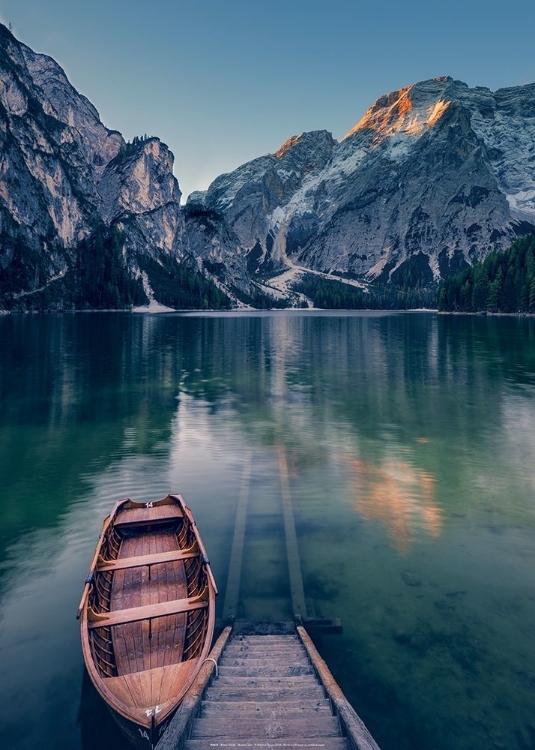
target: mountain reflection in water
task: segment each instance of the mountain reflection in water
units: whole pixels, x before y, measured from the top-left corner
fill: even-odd
[[[443,512],[435,501],[435,479],[431,473],[414,467],[408,461],[387,457],[380,467],[358,459],[349,459],[349,464],[354,474],[354,492],[353,505],[362,518],[369,521],[376,520],[382,522],[401,549],[406,549],[418,530],[423,528],[431,537],[439,537],[444,523]]]

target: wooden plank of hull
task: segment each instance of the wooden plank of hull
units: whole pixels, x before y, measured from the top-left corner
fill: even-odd
[[[193,659],[188,661],[162,668],[158,668],[151,670],[152,676],[151,675],[153,695],[158,697],[158,703],[160,707],[160,712],[156,716],[157,723],[168,714],[171,708],[170,704],[174,699],[174,693],[177,682],[181,684],[190,684],[193,680],[193,678],[200,666],[199,659]]]
[[[176,685],[190,684],[199,667],[199,659],[193,659],[188,661],[140,672],[103,679],[104,688],[114,695],[126,706],[130,708],[131,718],[147,728],[152,723],[148,720],[147,711],[154,713],[154,723],[158,724],[170,714],[176,701]]]

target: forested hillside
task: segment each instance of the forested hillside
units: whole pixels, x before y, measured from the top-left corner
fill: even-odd
[[[308,297],[316,308],[329,309],[401,309],[436,308],[436,289],[419,287],[412,288],[390,285],[383,285],[371,286],[366,290],[336,281],[332,281],[313,274],[307,274],[294,286],[294,290]]]
[[[514,242],[506,252],[494,252],[483,261],[479,262],[444,281],[440,287],[438,297],[438,307],[440,311],[522,313],[535,312],[535,235],[530,235]]]
[[[82,241],[66,255],[66,269],[41,286],[37,279],[32,291],[14,294],[13,290],[28,284],[28,267],[22,260],[25,249],[16,236],[12,243],[13,262],[0,275],[0,310],[18,311],[31,310],[35,311],[128,309],[136,305],[145,305],[149,303],[140,272],[144,272],[151,281],[154,295],[162,304],[179,309],[226,309],[230,307],[230,299],[210,279],[205,277],[191,262],[178,264],[175,258],[162,254],[158,261],[147,256],[138,259],[139,271],[135,272],[129,269],[124,254],[124,234],[114,227],[109,229],[101,223],[90,236]],[[0,233],[0,243],[4,236]]]

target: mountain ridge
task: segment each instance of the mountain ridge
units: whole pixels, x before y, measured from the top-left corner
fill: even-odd
[[[72,276],[80,243],[90,238],[101,225],[121,236],[124,275],[139,280],[152,296],[151,282],[145,268],[148,260],[166,263],[172,272],[175,265],[186,261],[194,273],[198,272],[197,263],[184,252],[180,188],[173,174],[173,154],[157,137],[135,139],[128,144],[120,133],[104,126],[94,105],[74,88],[63,70],[51,57],[37,53],[16,39],[6,27],[0,25],[0,141],[2,153],[0,168],[0,268],[4,277],[4,307],[8,307],[17,299],[16,307],[33,304],[32,294],[53,282],[57,288]],[[54,295],[54,304],[60,307],[68,303],[69,294],[64,290]]]
[[[391,282],[402,265],[422,253],[427,259],[420,282],[432,283],[498,247],[506,247],[517,235],[535,230],[535,183],[533,177],[533,143],[535,139],[535,84],[492,91],[483,87],[472,88],[447,76],[424,81],[380,97],[340,142],[330,141],[330,153],[317,170],[301,173],[289,172],[268,157],[248,163],[217,179],[204,193],[197,193],[187,202],[219,214],[226,226],[233,231],[244,256],[257,259],[256,273],[263,276],[288,267],[288,257],[292,263],[323,273],[354,276],[365,281]],[[295,137],[286,142],[283,155],[291,154]],[[253,210],[254,221],[243,221]],[[224,252],[220,251],[219,262],[225,264]]]
[[[16,307],[30,306],[39,291],[53,283],[59,288],[78,266],[78,248],[120,248],[124,274],[138,286],[135,295],[176,305],[186,272],[199,280],[191,285],[214,289],[201,299],[231,299],[236,304],[306,304],[298,283],[307,273],[366,289],[372,285],[429,286],[535,229],[535,83],[492,91],[443,76],[412,84],[379,97],[339,142],[326,130],[306,131],[288,138],[275,153],[263,155],[215,179],[206,191],[192,193],[184,207],[170,149],[154,135],[126,142],[119,131],[107,129],[93,104],[74,88],[58,62],[25,46],[0,24],[0,266],[5,307],[18,300]],[[54,306],[68,306],[73,295],[57,293]],[[88,241],[98,231],[107,240]]]

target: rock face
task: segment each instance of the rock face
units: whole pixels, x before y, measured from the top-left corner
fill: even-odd
[[[0,26],[0,272],[11,275],[19,285],[17,296],[28,295],[65,275],[79,242],[90,235],[98,224],[118,228],[124,238],[123,252],[126,272],[139,275],[142,258],[161,259],[162,255],[174,264],[183,257],[183,222],[180,206],[180,190],[172,171],[173,157],[168,148],[156,138],[138,139],[128,145],[119,132],[106,129],[93,105],[73,88],[61,67],[49,57],[35,52],[15,39],[5,27]]]
[[[203,260],[205,267],[212,271],[225,283],[251,292],[250,279],[258,275],[259,270],[265,276],[284,269],[286,262],[285,248],[279,244],[282,238],[276,219],[283,215],[282,208],[290,203],[310,176],[319,173],[330,162],[336,142],[328,131],[316,131],[289,138],[275,154],[269,154],[246,164],[229,174],[218,177],[206,193],[196,192],[189,196],[186,213],[187,231],[190,251]]]
[[[296,267],[370,281],[429,284],[487,255],[494,248],[507,247],[517,235],[535,231],[535,84],[492,92],[485,88],[471,88],[446,76],[416,84],[379,98],[355,127],[338,143],[324,130],[290,138],[276,154],[262,157],[216,179],[205,193],[194,193],[188,201],[188,227],[193,226],[193,250],[219,272],[221,279],[272,275]],[[205,219],[205,242],[199,241],[199,226]]]

